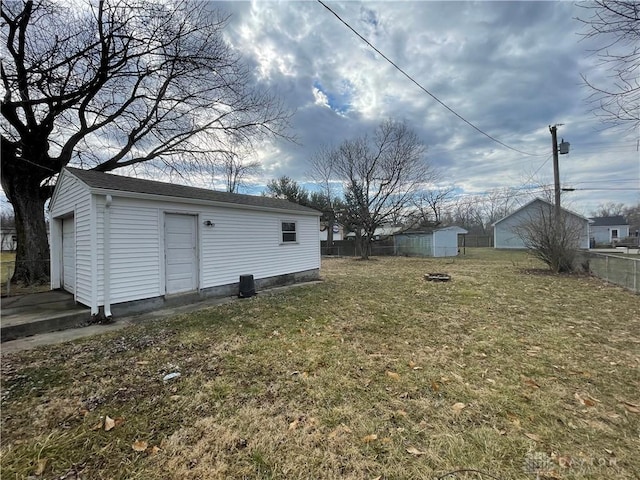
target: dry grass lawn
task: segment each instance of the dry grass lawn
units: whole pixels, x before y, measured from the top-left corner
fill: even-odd
[[[640,297],[590,277],[551,275],[526,254],[469,248],[467,257],[455,259],[377,258],[368,262],[351,259],[323,259],[321,284],[299,287],[81,341],[2,357],[2,478],[91,479],[491,479],[640,479]],[[424,273],[445,272],[453,276],[449,283],[425,282]],[[176,372],[181,376],[163,382],[164,375]]]

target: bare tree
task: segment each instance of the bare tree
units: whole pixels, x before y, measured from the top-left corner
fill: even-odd
[[[556,218],[553,204],[543,201],[538,208],[533,209],[526,219],[515,229],[516,234],[520,237],[525,245],[534,256],[547,264],[552,271],[556,273],[572,272],[574,270],[576,257],[580,244],[581,238],[586,234],[583,223],[574,215],[565,210],[561,211],[560,218]]]
[[[483,220],[486,230],[488,231],[493,223],[508,215],[515,208],[517,196],[515,191],[511,188],[505,187],[491,190],[483,199]]]
[[[441,224],[443,220],[443,210],[451,201],[455,187],[447,187],[424,190],[417,195],[413,202],[414,209],[412,215],[416,224],[424,226],[436,226]]]
[[[466,196],[464,197],[459,197],[452,206],[451,211],[451,222],[456,225],[463,227],[471,233],[476,234],[481,234],[485,233],[485,225],[482,207],[482,198],[477,196]]]
[[[625,214],[625,203],[605,202],[607,203],[602,203],[597,206],[596,210],[592,211],[591,214],[594,217],[602,217],[619,216]]]
[[[325,158],[329,172],[328,178],[342,183],[344,188],[345,206],[340,216],[343,223],[354,229],[363,259],[369,259],[375,229],[395,218],[409,206],[417,193],[430,179],[432,171],[425,159],[426,148],[415,133],[404,123],[389,120],[381,123],[370,138],[366,135],[352,140],[347,140],[333,150],[326,152]]]
[[[245,185],[247,179],[252,176],[259,174],[262,170],[262,165],[258,160],[250,161],[245,161],[233,152],[228,152],[223,155],[214,168],[221,171],[224,179],[227,192],[238,193],[240,188]]]
[[[608,85],[596,84],[583,75],[583,80],[592,92],[589,101],[595,105],[598,113],[603,119],[614,124],[629,124],[636,129],[640,124],[640,3],[636,1],[616,0],[593,0],[577,4],[587,12],[587,17],[578,19],[585,25],[586,31],[582,34],[587,38],[596,38],[603,43],[595,51],[601,66],[609,70],[611,80]]]
[[[63,167],[68,164],[105,171],[142,164],[186,174],[200,168],[208,151],[227,151],[227,143],[283,134],[290,116],[273,96],[252,88],[252,75],[223,39],[222,33],[227,21],[207,3],[188,0],[114,0],[70,2],[21,0],[4,3],[1,9],[3,54],[0,76],[2,81],[1,168],[2,186],[15,211],[18,243],[14,281],[29,283],[47,281],[49,252],[44,219],[44,205],[52,192],[52,182]],[[201,138],[205,135],[216,139],[215,145],[207,147]]]
[[[640,233],[640,201],[636,204],[625,208],[624,213],[625,218],[629,224],[630,228],[630,235],[637,237]],[[640,242],[640,237],[636,240]]]

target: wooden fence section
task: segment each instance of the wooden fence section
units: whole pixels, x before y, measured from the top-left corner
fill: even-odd
[[[492,234],[485,234],[481,235],[475,234],[466,234],[464,235],[458,235],[458,247],[494,247],[494,238]]]

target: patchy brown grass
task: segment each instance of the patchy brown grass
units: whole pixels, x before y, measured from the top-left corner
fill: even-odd
[[[87,340],[2,357],[2,478],[24,478],[41,472],[40,478],[76,478],[140,478],[203,479],[335,478],[358,479],[443,478],[449,472],[472,468],[494,476],[459,472],[446,478],[637,479],[640,471],[640,297],[588,277],[530,273],[541,265],[524,254],[467,248],[467,257],[455,259],[379,258],[369,263],[346,258],[323,260],[323,283],[225,305]],[[449,272],[452,282],[424,282],[424,273]],[[116,420],[114,429],[98,428],[106,415]],[[181,377],[163,383],[164,374],[180,371]],[[132,447],[135,441],[146,442],[147,449],[138,453]]]
[[[15,258],[16,254],[13,252],[0,252],[0,296],[5,297],[48,291],[50,288],[48,281],[46,284],[26,286],[13,283],[8,286],[8,281],[13,275],[15,267]]]

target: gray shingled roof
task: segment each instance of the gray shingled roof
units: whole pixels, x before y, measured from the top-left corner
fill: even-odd
[[[591,218],[592,221],[591,226],[615,226],[628,225],[628,223],[623,216],[609,216],[607,217],[595,217]]]
[[[67,170],[91,188],[165,196],[200,200],[210,202],[218,202],[249,206],[259,208],[286,210],[309,214],[320,214],[319,211],[284,200],[268,197],[239,194],[224,192],[135,178],[100,172],[93,170],[86,170],[67,167]]]

